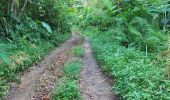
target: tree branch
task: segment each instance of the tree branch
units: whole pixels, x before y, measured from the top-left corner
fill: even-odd
[[[25,0],[24,6],[23,7],[19,15],[19,17],[21,17],[27,4],[28,0]]]

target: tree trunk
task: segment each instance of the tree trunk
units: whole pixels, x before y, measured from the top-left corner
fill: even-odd
[[[19,17],[21,17],[27,4],[28,0],[25,0],[24,6],[23,7],[19,15]]]
[[[12,0],[11,7],[11,13],[14,14],[15,10],[15,0]]]

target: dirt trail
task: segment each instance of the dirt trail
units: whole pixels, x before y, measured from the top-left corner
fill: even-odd
[[[8,100],[50,100],[50,93],[53,91],[55,84],[59,81],[57,80],[63,76],[62,68],[64,65],[66,63],[72,59],[74,58],[74,57],[71,52],[73,48],[82,42],[81,40],[81,36],[73,33],[72,38],[69,40],[63,43],[60,47],[55,49],[48,55],[39,63],[33,66],[28,70],[21,75],[21,83],[17,85],[15,84],[11,85],[11,88],[7,97],[5,98]],[[83,100],[117,100],[115,96],[112,91],[112,88],[107,79],[102,73],[97,65],[96,61],[93,57],[92,52],[88,38],[85,38],[84,43],[85,52],[86,52],[84,59],[84,63],[85,65],[82,71],[81,76],[82,76],[80,82],[80,89],[82,94]]]
[[[86,53],[84,58],[84,62],[85,64],[81,74],[80,86],[81,92],[83,99],[84,100],[117,100],[117,99],[112,90],[112,86],[111,85],[107,80],[108,78],[104,76],[100,70],[100,69],[97,64],[93,56],[92,51],[90,47],[89,39],[87,38],[85,38],[84,46],[85,50],[85,54]]]
[[[21,84],[17,85],[19,86],[15,85],[11,86],[11,89],[8,96],[7,95],[7,100],[42,100],[43,98],[48,98],[49,91],[50,92],[51,92],[57,80],[58,77],[59,79],[62,75],[63,74],[60,69],[72,56],[70,50],[73,49],[71,48],[77,44],[78,43],[74,43],[74,41],[78,41],[79,36],[75,34],[73,34],[71,39],[62,44],[59,48],[57,48],[44,58],[44,60],[39,63],[40,64],[35,65],[28,70],[28,71],[23,73],[23,75],[21,75]],[[44,99],[46,100],[48,99]]]

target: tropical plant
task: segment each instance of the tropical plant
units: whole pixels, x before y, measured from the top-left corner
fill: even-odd
[[[92,0],[88,6],[83,7],[80,14],[84,17],[78,17],[80,22],[78,26],[82,29],[83,33],[87,33],[91,37],[91,41],[95,56],[100,65],[104,72],[110,76],[112,76],[115,81],[114,88],[115,92],[123,98],[121,99],[130,100],[155,99],[170,99],[169,88],[168,73],[166,60],[169,59],[161,54],[167,50],[167,39],[169,31],[168,27],[170,26],[169,20],[170,16],[169,11],[169,0],[113,0]]]

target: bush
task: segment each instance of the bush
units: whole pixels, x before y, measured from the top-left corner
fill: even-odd
[[[90,6],[86,7],[82,14],[84,15],[82,21],[83,22],[78,25],[82,28],[86,30],[91,30],[89,29],[97,28],[98,30],[103,32],[110,31],[112,35],[113,39],[117,40],[116,42],[126,47],[135,47],[136,49],[140,49],[141,51],[150,52],[158,52],[166,49],[167,47],[167,34],[164,32],[160,31],[160,27],[152,24],[154,19],[157,18],[159,19],[159,15],[158,12],[154,12],[156,9],[153,11],[152,7],[153,4],[157,4],[157,2],[152,1],[152,3],[147,1],[134,0],[122,1],[117,1],[113,2],[110,0],[101,0],[97,2],[98,5],[91,4]],[[96,7],[95,8],[95,9],[92,8]],[[157,11],[159,11],[158,8]]]
[[[156,53],[148,53],[146,56],[146,53],[131,47],[127,48],[116,43],[113,39],[112,34],[108,33],[111,31],[98,35],[92,35],[92,39],[91,41],[94,52],[95,55],[97,60],[100,64],[104,72],[108,73],[112,76],[115,81],[114,88],[117,94],[121,95],[124,99],[132,100],[149,99],[170,99],[169,88],[170,90],[170,82],[168,78],[168,73],[166,69],[166,60],[164,57],[158,56],[156,56],[160,54],[158,52]]]

